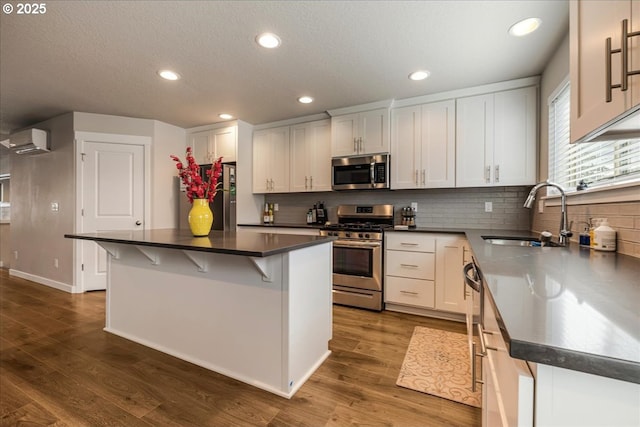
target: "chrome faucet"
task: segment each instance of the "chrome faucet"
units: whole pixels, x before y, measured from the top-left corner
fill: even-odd
[[[536,194],[539,189],[543,187],[550,186],[558,189],[561,194],[561,219],[558,243],[561,246],[565,246],[569,243],[569,239],[573,234],[570,229],[571,227],[568,223],[566,207],[566,196],[564,190],[558,184],[548,181],[541,182],[535,185],[531,190],[524,204],[524,208],[531,208],[535,199]]]

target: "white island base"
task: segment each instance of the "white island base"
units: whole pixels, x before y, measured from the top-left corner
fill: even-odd
[[[97,242],[109,252],[107,280],[106,331],[120,336],[281,396],[291,398],[294,394],[330,354],[328,343],[332,335],[332,307],[331,284],[332,260],[331,241],[265,257],[214,253],[106,242]]]

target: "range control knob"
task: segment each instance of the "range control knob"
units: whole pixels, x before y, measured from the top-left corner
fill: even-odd
[[[358,236],[359,238],[363,238],[363,234],[361,233],[359,233]]]
[[[351,233],[347,232],[345,233],[345,237],[349,238],[351,235]]]
[[[370,235],[367,233],[363,236],[368,239],[369,237],[370,239]]]

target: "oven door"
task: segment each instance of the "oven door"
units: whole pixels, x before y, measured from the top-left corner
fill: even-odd
[[[333,242],[333,285],[377,291],[382,291],[382,243],[378,241],[337,240]]]

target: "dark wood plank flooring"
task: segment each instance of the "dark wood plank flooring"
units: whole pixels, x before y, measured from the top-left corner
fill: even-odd
[[[377,313],[334,305],[334,334],[330,346],[332,354],[290,401],[103,331],[105,292],[70,294],[9,275],[6,269],[0,269],[0,426],[33,425],[69,426],[405,426],[477,426],[481,425],[479,409],[398,387],[395,383],[414,327],[419,325],[464,332],[463,324],[389,312]]]

